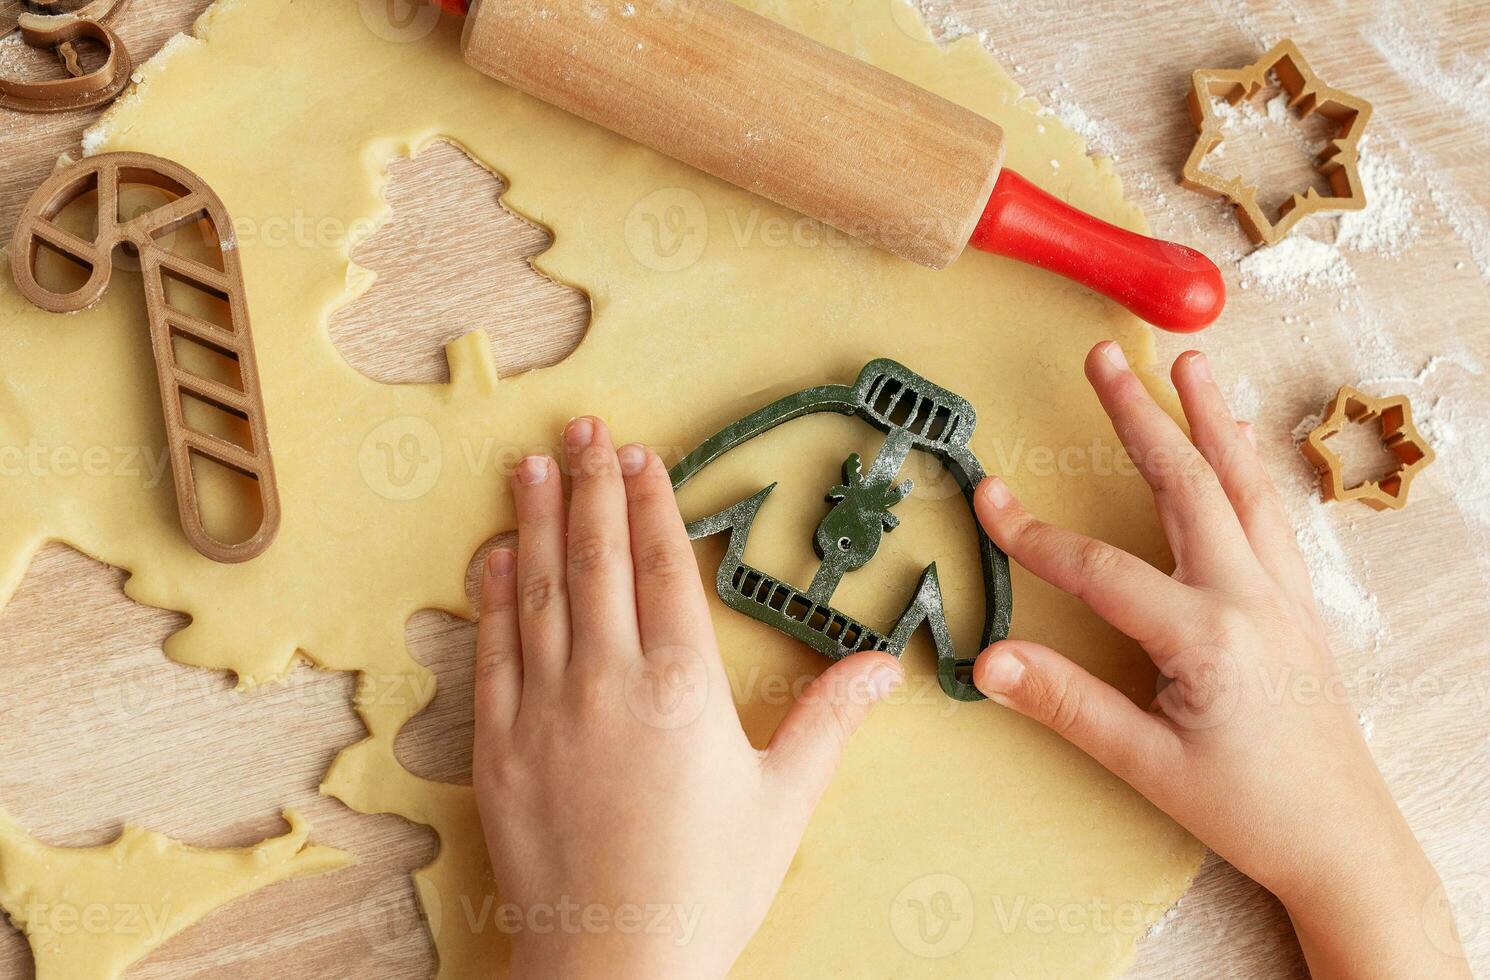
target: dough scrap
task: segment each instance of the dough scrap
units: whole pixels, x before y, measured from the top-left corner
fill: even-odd
[[[1140,368],[1154,361],[1148,328],[1101,298],[1033,268],[974,253],[935,273],[842,240],[790,214],[476,75],[458,57],[459,21],[444,17],[425,34],[363,19],[382,4],[219,0],[186,39],[140,70],[140,83],[87,139],[88,151],[141,150],[183,162],[220,193],[238,228],[285,516],[274,548],[246,566],[211,565],[181,538],[169,488],[51,469],[0,485],[0,599],[11,595],[40,544],[55,538],[133,574],[125,590],[135,600],[193,617],[165,648],[179,662],[235,672],[246,687],[282,676],[300,655],[325,668],[360,672],[358,709],[370,735],[337,758],[322,788],[361,812],[399,814],[436,830],[442,851],[415,879],[446,978],[483,976],[504,956],[471,788],[416,778],[394,758],[396,733],[432,699],[432,676],[407,653],[403,625],[423,607],[474,617],[462,580],[471,554],[513,520],[502,477],[521,452],[552,446],[562,423],[580,409],[607,416],[618,436],[680,451],[773,397],[817,383],[851,381],[866,360],[887,355],[974,402],[981,417],[973,448],[1038,513],[1166,563],[1147,488],[1119,463],[1109,426],[1080,378],[1081,355],[1098,339],[1115,336]],[[1110,976],[1130,964],[1139,935],[1183,893],[1203,856],[1199,844],[1115,778],[1047,732],[991,704],[953,705],[940,693],[924,635],[911,644],[907,692],[856,736],[765,926],[738,966],[739,977],[854,975]],[[499,380],[481,323],[449,345],[450,385],[381,386],[352,371],[327,339],[328,317],[371,283],[350,261],[350,230],[388,214],[381,192],[389,162],[447,137],[509,181],[505,204],[555,234],[534,267],[591,295],[593,325],[576,352],[557,366]],[[69,318],[46,316],[0,283],[0,444],[72,447],[164,444],[137,282],[121,275],[97,308]],[[941,48],[903,0],[747,0],[757,10],[998,120],[1009,137],[1007,164],[1079,207],[1137,231],[1146,228],[1109,166],[1031,102],[971,38]],[[876,448],[852,419],[797,421],[715,463],[683,496],[691,517],[708,513],[781,479],[751,543],[750,562],[799,582],[810,561],[809,535],[846,451]],[[981,616],[970,520],[946,485],[917,472],[923,484],[897,512],[906,525],[843,587],[842,605],[872,623],[893,620],[925,564],[937,560],[959,649],[972,650]],[[1139,700],[1152,695],[1154,674],[1143,653],[1072,600],[1016,569],[1014,633],[1052,643]],[[715,622],[748,732],[763,741],[786,708],[781,684],[822,669],[815,655],[718,605]]]
[[[111,980],[165,941],[231,901],[278,882],[342,868],[353,862],[353,856],[337,849],[308,844],[309,828],[294,810],[286,810],[283,817],[291,828],[285,835],[242,849],[198,849],[136,826],[127,826],[115,842],[101,847],[65,848],[44,844],[0,812],[0,907],[27,936],[34,958],[37,980]]]

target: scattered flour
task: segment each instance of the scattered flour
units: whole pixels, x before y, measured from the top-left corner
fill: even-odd
[[[15,32],[0,39],[0,74],[11,75],[23,75],[22,66],[26,61],[29,50],[25,45],[21,33]]]
[[[1212,98],[1212,111],[1221,124],[1222,140],[1212,148],[1207,156],[1207,170],[1212,169],[1209,165],[1224,159],[1229,144],[1267,148],[1268,156],[1276,156],[1283,152],[1296,154],[1299,164],[1307,169],[1324,147],[1325,133],[1305,125],[1289,106],[1289,95],[1281,91],[1260,106],[1254,101],[1244,101],[1234,105],[1221,98]],[[1250,184],[1260,180],[1271,181],[1282,177],[1259,173],[1224,173],[1226,177],[1240,178]]]
[[[1277,34],[1264,28],[1257,16],[1252,12],[1245,0],[1209,0],[1208,4],[1219,19],[1230,23],[1247,36],[1259,51],[1265,51],[1271,48],[1279,38]]]
[[[1357,281],[1347,253],[1399,257],[1417,238],[1420,208],[1418,200],[1409,192],[1402,168],[1383,152],[1363,143],[1359,157],[1362,188],[1367,204],[1362,210],[1340,214],[1332,243],[1295,233],[1275,246],[1255,250],[1238,263],[1242,288],[1259,287],[1270,297],[1307,295],[1312,288],[1345,291]],[[1269,102],[1269,113],[1276,101]],[[1342,298],[1342,311],[1347,307]]]
[[[1375,731],[1375,720],[1370,715],[1363,711],[1358,714],[1357,721],[1358,725],[1361,729],[1364,737],[1368,742],[1373,739]]]
[[[1439,458],[1425,476],[1451,496],[1469,528],[1479,536],[1490,535],[1490,455],[1478,450],[1490,440],[1490,420],[1473,410],[1470,394],[1482,381],[1484,366],[1468,355],[1447,354],[1430,357],[1417,372],[1387,369],[1384,373],[1364,379],[1357,386],[1370,394],[1405,394],[1410,398],[1416,424]],[[1291,466],[1278,482],[1312,579],[1322,613],[1336,630],[1355,643],[1381,642],[1383,619],[1375,598],[1356,575],[1358,562],[1346,553],[1335,527],[1343,516],[1335,505],[1322,501],[1316,476],[1302,465]],[[1366,352],[1367,363],[1379,364],[1391,357],[1398,366],[1403,361],[1383,332],[1380,349]],[[1317,414],[1302,418],[1291,432],[1294,442],[1301,442],[1323,419]],[[1363,714],[1362,726],[1369,739],[1374,725]]]
[[[1241,287],[1245,289],[1258,287],[1271,297],[1303,294],[1309,287],[1341,289],[1354,282],[1354,273],[1341,251],[1333,245],[1295,233],[1274,246],[1259,249],[1246,256],[1238,265]]]
[[[1405,188],[1402,171],[1382,154],[1371,152],[1363,145],[1359,160],[1359,170],[1367,207],[1361,211],[1344,213],[1339,221],[1335,245],[1359,252],[1369,252],[1386,256],[1398,256],[1417,238],[1418,208],[1415,201]]]
[[[933,0],[910,0],[911,4],[932,34],[934,39],[941,43],[946,43],[967,35],[978,33],[980,41],[987,42],[986,33],[976,32],[964,22],[954,15],[941,10]]]
[[[1257,418],[1262,408],[1262,400],[1260,392],[1250,378],[1243,376],[1234,382],[1226,393],[1226,401],[1236,419],[1243,420],[1252,420]]]
[[[1407,394],[1412,404],[1414,420],[1425,440],[1433,447],[1438,456],[1432,468],[1424,473],[1450,494],[1466,522],[1480,534],[1490,534],[1490,455],[1481,448],[1490,443],[1490,419],[1474,409],[1472,393],[1482,388],[1485,367],[1475,359],[1462,353],[1431,356],[1416,373],[1397,371],[1366,378],[1358,386],[1372,394]]]
[[[1174,922],[1180,913],[1180,908],[1183,898],[1169,908],[1146,929],[1143,938],[1145,939],[1162,934],[1170,924]]]
[[[1067,128],[1081,136],[1090,152],[1100,153],[1116,159],[1117,142],[1109,131],[1072,99],[1067,81],[1062,81],[1049,92],[1045,101],[1050,112]]]
[[[1441,178],[1429,186],[1429,196],[1433,203],[1467,247],[1483,278],[1490,284],[1490,217],[1464,192]],[[1432,165],[1418,156],[1414,156],[1414,168]],[[1430,169],[1424,172],[1440,172]]]
[[[1351,311],[1350,320],[1354,336],[1352,346],[1353,352],[1352,371],[1355,377],[1369,377],[1394,374],[1401,375],[1409,361],[1399,348],[1378,315],[1358,301],[1353,295],[1346,309]]]
[[[1293,125],[1288,94],[1281,92],[1264,103],[1261,113],[1257,111],[1253,103],[1245,101],[1234,105],[1223,99],[1213,100],[1213,113],[1221,122],[1224,131],[1233,135],[1240,134],[1255,135],[1274,131],[1284,133],[1300,148],[1312,154],[1319,148],[1310,142],[1299,126]],[[1224,147],[1224,141],[1217,149]]]
[[[1379,641],[1383,628],[1383,618],[1375,597],[1357,576],[1358,560],[1347,553],[1335,529],[1334,517],[1320,495],[1318,478],[1301,458],[1298,465],[1290,466],[1279,481],[1279,489],[1295,531],[1298,545],[1308,567],[1320,612],[1337,633],[1356,645],[1364,645]],[[1301,423],[1304,436],[1320,421],[1316,416],[1307,428]]]
[[[1439,101],[1454,108],[1455,114],[1463,120],[1490,127],[1490,63],[1468,51],[1456,51],[1447,66],[1439,55],[1439,46],[1449,39],[1424,24],[1416,33],[1398,19],[1400,11],[1396,4],[1379,4],[1377,21],[1364,34],[1398,76],[1412,80],[1432,94]]]
[[[1291,437],[1296,444],[1304,441],[1310,433],[1322,423],[1324,418],[1322,413],[1315,413],[1304,417],[1299,421],[1291,432]]]

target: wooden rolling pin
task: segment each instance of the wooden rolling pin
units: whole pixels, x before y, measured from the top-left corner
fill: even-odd
[[[1076,210],[1001,166],[1004,136],[997,124],[880,69],[811,40],[726,0],[436,0],[445,8],[468,14],[462,47],[468,63],[489,76],[671,157],[923,265],[942,269],[968,246],[1038,265],[1107,295],[1151,323],[1175,331],[1198,331],[1218,317],[1226,298],[1216,265],[1194,249],[1137,235]]]

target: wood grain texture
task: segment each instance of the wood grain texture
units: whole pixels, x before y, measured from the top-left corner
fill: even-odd
[[[1382,377],[1439,417],[1464,422],[1490,417],[1490,386],[1457,364],[1490,361],[1490,258],[1465,243],[1490,227],[1490,94],[1452,82],[1465,63],[1488,58],[1490,17],[1482,0],[1430,0],[1403,14],[1375,4],[1306,8],[1290,0],[1146,4],[926,0],[934,23],[950,17],[987,34],[989,46],[1030,93],[1096,136],[1158,233],[1209,251],[1226,272],[1233,300],[1218,326],[1194,338],[1160,337],[1166,359],[1193,343],[1208,352],[1236,404],[1254,419],[1268,463],[1299,514],[1318,487],[1289,434],[1343,383]],[[87,843],[109,838],[128,819],[204,844],[238,844],[273,833],[280,805],[301,806],[320,840],[363,856],[352,870],[269,888],[179,936],[131,973],[136,977],[427,976],[432,957],[405,872],[431,858],[430,835],[395,818],[357,816],[315,790],[330,755],[359,737],[347,679],[301,670],[286,688],[233,696],[222,679],[166,662],[158,647],[178,618],[131,604],[120,592],[122,576],[57,545],[37,557],[21,592],[1,616],[0,735],[9,762],[0,772],[0,803],[54,842]],[[1373,732],[1371,745],[1399,802],[1452,889],[1476,972],[1490,975],[1490,648],[1486,488],[1465,479],[1483,471],[1488,448],[1467,438],[1439,448],[1400,514],[1333,505],[1318,517],[1340,542],[1321,587],[1340,575],[1374,597],[1380,623],[1341,624],[1334,637],[1352,698]],[[1356,283],[1347,289],[1312,288],[1277,297],[1240,287],[1236,263],[1250,248],[1227,207],[1176,187],[1176,176],[1195,139],[1183,103],[1193,68],[1243,66],[1281,37],[1294,36],[1324,79],[1374,101],[1371,142],[1403,172],[1402,186],[1416,204],[1415,237],[1401,255],[1351,254]],[[524,259],[545,247],[545,235],[500,210],[498,182],[449,147],[394,168],[394,217],[355,254],[381,278],[332,328],[352,364],[381,381],[443,377],[442,343],[476,324],[487,328],[504,373],[558,361],[582,338],[589,312],[586,298],[535,275]],[[1305,972],[1285,915],[1266,892],[1213,858],[1164,930],[1142,942],[1135,978],[1302,977]],[[469,777],[471,626],[428,612],[409,623],[411,650],[439,676],[440,695],[399,739],[400,758],[420,774],[457,780]],[[12,228],[23,202],[97,114],[29,118],[0,112],[0,230]],[[137,0],[116,26],[142,60],[196,15],[202,0]],[[30,976],[21,937],[0,928],[0,977]],[[1299,231],[1330,241],[1334,218],[1311,218]],[[389,16],[383,0],[365,0],[367,17]],[[472,282],[470,302],[451,299]]]
[[[942,269],[963,251],[992,190],[1002,160],[1003,136],[999,126],[960,106],[724,0],[637,0],[633,3],[473,3],[463,39],[463,55],[475,69],[710,174],[924,265]]]

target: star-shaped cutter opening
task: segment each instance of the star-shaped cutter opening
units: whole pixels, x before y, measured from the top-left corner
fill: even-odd
[[[1332,501],[1358,500],[1377,510],[1400,509],[1405,507],[1412,479],[1435,458],[1435,452],[1424,439],[1413,421],[1411,407],[1406,396],[1372,397],[1347,384],[1341,387],[1327,407],[1325,417],[1300,446],[1301,452],[1321,471],[1323,497]],[[1401,463],[1396,470],[1377,480],[1368,480],[1351,487],[1345,486],[1343,460],[1327,444],[1327,440],[1341,431],[1348,422],[1368,422],[1379,418],[1384,447]]]
[[[1235,70],[1199,69],[1192,74],[1192,86],[1187,98],[1190,114],[1199,136],[1180,174],[1182,186],[1233,202],[1241,227],[1255,244],[1272,245],[1283,239],[1305,216],[1319,212],[1360,210],[1367,204],[1359,176],[1358,151],[1361,134],[1373,110],[1369,102],[1326,85],[1311,69],[1293,40],[1284,39],[1251,65]],[[1222,99],[1234,106],[1251,99],[1270,84],[1271,73],[1288,96],[1288,107],[1302,118],[1318,113],[1339,127],[1316,158],[1314,167],[1330,187],[1329,195],[1314,187],[1292,195],[1279,207],[1275,222],[1258,202],[1258,189],[1240,177],[1223,177],[1202,169],[1206,156],[1224,141],[1223,121],[1216,111],[1215,99]]]

